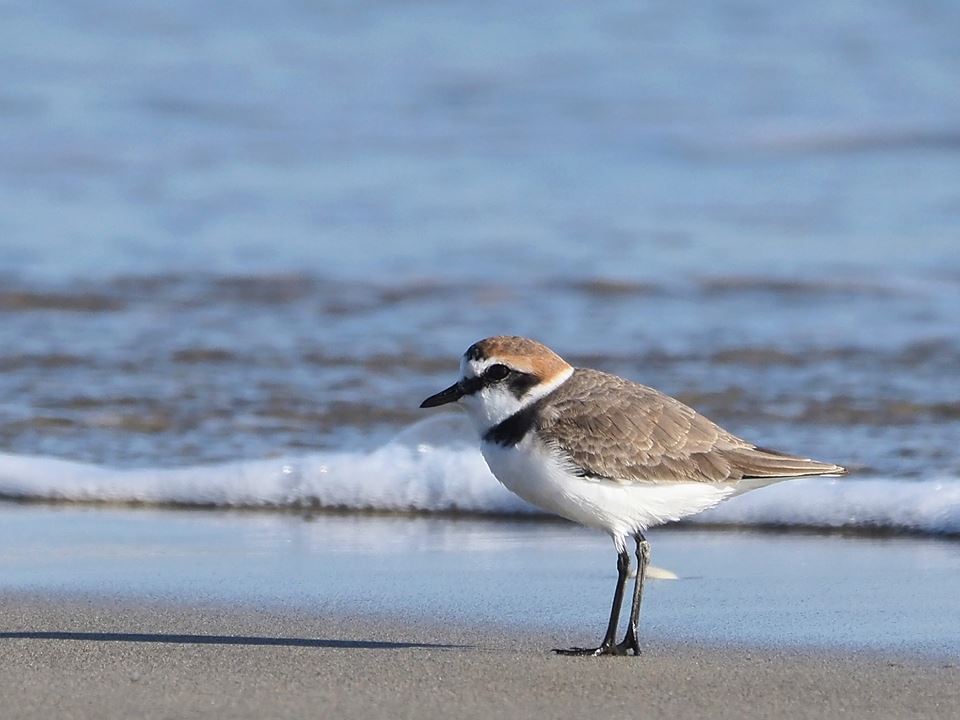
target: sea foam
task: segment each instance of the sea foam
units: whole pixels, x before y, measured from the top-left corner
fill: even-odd
[[[236,508],[317,508],[362,511],[424,512],[496,515],[538,515],[539,511],[504,489],[489,473],[463,416],[445,413],[413,425],[384,446],[371,451],[335,451],[296,456],[174,468],[117,469],[47,457],[0,454],[0,497],[18,500]],[[940,535],[960,533],[960,478],[914,480],[846,477],[796,479],[744,494],[694,518],[693,522],[755,526],[868,529]]]

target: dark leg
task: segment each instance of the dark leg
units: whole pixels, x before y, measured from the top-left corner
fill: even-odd
[[[617,584],[606,634],[600,646],[596,648],[583,648],[555,649],[554,652],[564,655],[607,655],[626,654],[614,643],[618,627],[622,604],[630,564],[629,554],[624,550],[619,552],[617,564],[618,576]]]
[[[648,542],[642,533],[637,533],[636,538],[637,548],[636,552],[638,563],[637,573],[628,628],[624,640],[617,647],[624,655],[632,651],[636,655],[640,654],[638,639],[638,627],[646,569],[649,563],[650,547]]]

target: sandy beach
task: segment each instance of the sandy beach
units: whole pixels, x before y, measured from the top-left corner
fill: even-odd
[[[838,653],[781,649],[739,648],[651,641],[639,658],[570,659],[553,656],[546,648],[565,640],[559,636],[485,631],[456,626],[242,610],[211,606],[183,607],[147,602],[127,603],[88,599],[50,599],[7,593],[0,603],[0,684],[4,689],[3,718],[329,717],[358,718],[612,717],[715,718],[772,717],[953,718],[960,703],[960,664],[946,659],[872,652]]]
[[[634,717],[844,717],[859,718],[954,717],[960,698],[956,541],[936,539],[670,529],[651,533],[655,563],[679,574],[679,580],[651,582],[644,608],[642,657],[579,659],[553,656],[550,648],[596,642],[605,619],[613,569],[609,538],[564,524],[396,517],[159,511],[0,505],[0,686],[3,690],[2,718],[333,717],[577,717],[617,714]]]

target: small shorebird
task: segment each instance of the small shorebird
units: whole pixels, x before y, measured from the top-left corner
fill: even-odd
[[[676,520],[705,510],[732,496],[788,478],[809,475],[844,475],[844,467],[766,449],[738,438],[679,401],[656,390],[607,373],[573,367],[546,346],[524,337],[501,336],[484,339],[470,346],[460,360],[460,378],[453,385],[423,401],[422,409],[461,401],[479,433],[482,453],[491,471],[506,488],[540,508],[586,526],[604,530],[612,536],[618,555],[618,579],[608,626],[600,647],[555,650],[567,655],[639,655],[638,626],[644,579],[651,551],[644,534],[649,527]],[[635,539],[638,565],[629,621],[623,642],[615,642],[630,565],[627,538]]]

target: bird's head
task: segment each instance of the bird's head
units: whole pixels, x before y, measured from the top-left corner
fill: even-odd
[[[543,344],[526,338],[513,336],[497,336],[481,340],[470,346],[461,358],[459,380],[449,387],[423,401],[420,407],[427,408],[458,402],[463,406],[481,434],[552,391],[570,377],[574,369],[559,356]]]

